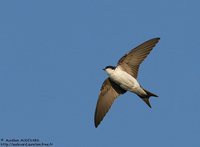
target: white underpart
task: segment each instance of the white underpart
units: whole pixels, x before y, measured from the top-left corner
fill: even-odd
[[[137,80],[132,76],[126,72],[121,69],[120,66],[117,66],[115,70],[110,69],[106,69],[106,71],[109,76],[115,83],[119,84],[119,86],[126,90],[132,91],[133,92],[137,92],[138,87],[140,90],[140,86]]]

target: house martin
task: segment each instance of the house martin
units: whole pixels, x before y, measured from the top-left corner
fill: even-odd
[[[99,127],[98,126],[103,119],[106,114],[109,110],[111,106],[114,101],[118,96],[123,94],[128,91],[136,94],[137,95],[151,108],[151,103],[150,105],[149,99],[151,96],[158,97],[157,95],[143,88],[137,80],[138,71],[140,65],[150,52],[157,43],[159,42],[160,38],[154,38],[145,42],[133,49],[122,57],[118,62],[117,66],[116,67],[112,66],[106,66],[103,70],[108,74],[108,78],[103,82],[99,95],[99,96],[96,107],[95,115],[94,117],[95,127]]]

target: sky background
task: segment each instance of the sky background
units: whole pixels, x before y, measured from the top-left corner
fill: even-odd
[[[45,142],[53,142],[55,147],[120,147],[124,146],[151,147],[186,147],[190,146],[195,147],[200,146],[200,89],[199,85],[200,79],[199,37],[200,33],[200,2],[196,0],[153,0],[149,1],[145,0],[73,0],[59,1],[51,0],[35,1],[20,0],[16,1],[0,1],[0,8],[0,118],[0,138],[35,138]],[[154,37],[161,37],[160,41],[140,67],[138,79],[142,86],[160,96],[157,98],[151,98],[152,110],[134,94],[128,93],[118,98],[98,128],[94,128],[94,113],[99,92],[102,83],[108,75],[101,69],[108,65],[116,65],[118,59],[131,49],[143,42]]]

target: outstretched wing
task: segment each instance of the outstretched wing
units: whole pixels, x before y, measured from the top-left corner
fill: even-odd
[[[118,62],[118,65],[121,65],[121,68],[131,75],[135,78],[137,78],[137,77],[139,66],[142,62],[147,56],[153,48],[158,42],[161,39],[159,38],[155,38],[151,39],[147,41],[133,49],[122,57]]]
[[[111,78],[107,78],[104,82],[101,88],[99,96],[96,107],[95,116],[95,127],[99,127],[98,126],[103,119],[106,114],[109,110],[111,106],[114,101],[120,94],[123,94],[127,91],[123,89],[111,80],[109,79]]]

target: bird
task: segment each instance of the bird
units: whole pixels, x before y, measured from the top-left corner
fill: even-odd
[[[143,88],[140,84],[137,79],[139,67],[140,65],[159,41],[161,39],[157,37],[149,40],[132,49],[127,53],[118,61],[117,66],[107,66],[103,69],[107,74],[108,76],[103,83],[101,88],[97,102],[96,107],[94,118],[94,123],[96,128],[97,128],[109,110],[115,99],[119,96],[127,92],[128,91],[134,93],[138,96],[151,108],[151,103],[150,105],[149,99],[152,95],[154,97],[158,97],[157,95]]]

